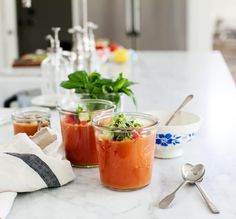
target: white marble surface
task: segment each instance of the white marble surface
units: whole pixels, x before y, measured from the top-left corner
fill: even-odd
[[[102,187],[99,180],[98,169],[75,169],[77,179],[68,185],[58,189],[44,190],[28,194],[18,195],[8,219],[59,219],[63,218],[74,219],[106,219],[117,218],[128,219],[132,218],[139,219],[209,219],[213,218],[236,219],[236,140],[235,136],[236,124],[236,93],[235,86],[220,53],[197,54],[170,52],[143,52],[138,54],[138,60],[131,70],[131,78],[141,83],[135,87],[140,110],[174,109],[187,94],[194,93],[195,99],[184,109],[200,115],[204,119],[197,137],[186,148],[183,156],[176,159],[154,161],[153,178],[149,186],[141,190],[130,192],[115,192]],[[173,205],[167,210],[160,209],[155,205],[162,197],[173,190],[182,181],[180,171],[182,166],[186,161],[195,164],[200,162],[206,164],[206,174],[202,184],[222,213],[218,215],[211,214],[197,189],[192,186],[187,186],[179,192]],[[11,125],[0,127],[0,141],[6,141],[12,134]],[[58,122],[54,113],[53,127],[58,128]],[[126,110],[132,110],[132,104],[128,101]]]

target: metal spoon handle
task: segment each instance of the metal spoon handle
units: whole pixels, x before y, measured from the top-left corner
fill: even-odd
[[[188,95],[184,100],[181,105],[180,105],[169,119],[165,124],[167,127],[169,124],[175,116],[177,113],[179,111],[189,102],[192,100],[193,96],[194,95]]]
[[[159,202],[159,207],[163,209],[168,208],[168,207],[174,199],[175,197],[176,192],[181,188],[188,182],[184,181],[175,189],[175,190],[164,198]]]
[[[195,184],[200,192],[205,201],[206,201],[207,205],[211,211],[212,213],[217,214],[221,212],[217,209],[217,208],[213,203],[205,191],[199,183],[195,182]]]

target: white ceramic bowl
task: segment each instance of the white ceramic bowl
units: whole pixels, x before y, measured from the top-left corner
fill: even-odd
[[[159,120],[159,124],[156,137],[156,145],[155,158],[172,158],[180,156],[183,154],[183,146],[190,142],[197,132],[200,126],[201,121],[200,117],[192,113],[179,111],[177,114],[170,124],[170,125],[166,126],[164,125],[173,113],[173,111],[150,111],[146,112],[154,116]]]

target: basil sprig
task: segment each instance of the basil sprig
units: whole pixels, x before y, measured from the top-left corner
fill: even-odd
[[[106,78],[103,78],[100,73],[96,72],[88,73],[85,71],[77,71],[68,75],[68,80],[64,81],[61,82],[61,86],[66,89],[75,89],[76,94],[77,93],[84,94],[89,94],[90,98],[98,99],[107,99],[109,98],[104,98],[109,94],[113,93],[115,94],[119,94],[123,93],[128,96],[132,98],[134,104],[136,107],[136,102],[133,91],[129,88],[131,86],[135,84],[137,84],[136,83],[125,78],[123,73],[120,73],[118,77],[114,80]],[[114,98],[109,100],[113,101],[116,105],[120,103],[120,98]]]

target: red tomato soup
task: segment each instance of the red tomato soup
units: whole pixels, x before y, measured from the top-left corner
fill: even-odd
[[[131,140],[116,141],[109,139],[97,139],[97,145],[99,164],[100,175],[102,184],[108,187],[122,190],[125,189],[134,189],[141,188],[149,184],[151,179],[152,171],[152,165],[154,156],[155,138],[155,134],[151,134],[146,136]]]
[[[49,126],[49,122],[45,122],[41,123],[40,124],[36,122],[32,123],[26,123],[28,122],[22,123],[24,122],[18,123],[19,122],[14,122],[13,124],[14,130],[14,134],[22,133],[26,133],[29,136],[33,136],[40,128],[47,127]]]
[[[86,121],[84,122],[80,122],[75,119],[73,119],[73,116],[68,115],[61,119],[61,125],[63,141],[66,154],[66,158],[75,166],[94,166],[98,165],[97,152],[96,150],[95,137],[94,129],[91,124],[87,123]]]
[[[12,120],[14,132],[14,134],[22,133],[26,133],[28,136],[32,136],[43,127],[50,127],[50,118],[51,116],[50,109],[46,108],[38,107],[24,107],[26,108],[21,108],[16,110],[12,115]]]

